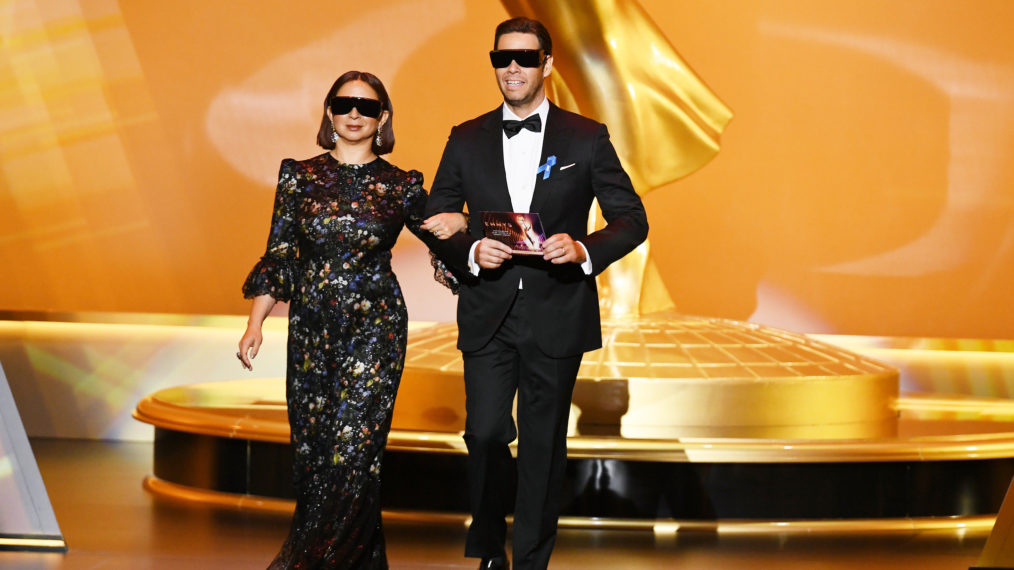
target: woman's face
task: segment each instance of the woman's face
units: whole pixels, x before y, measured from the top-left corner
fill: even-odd
[[[362,115],[357,108],[353,108],[347,115],[334,115],[329,109],[328,114],[340,139],[350,143],[368,141],[373,138],[379,126],[387,121],[389,114],[388,110],[383,110],[380,116],[375,119]],[[378,95],[368,83],[360,80],[354,80],[341,85],[335,96],[344,97],[353,97],[379,100]]]

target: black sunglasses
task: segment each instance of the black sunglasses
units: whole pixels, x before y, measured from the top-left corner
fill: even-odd
[[[519,66],[527,68],[536,68],[542,65],[544,58],[543,56],[544,50],[522,49],[524,50],[493,50],[489,52],[491,62],[493,67],[497,69],[509,67],[511,61],[515,61]]]
[[[375,119],[380,117],[382,110],[382,103],[378,100],[366,98],[338,96],[331,98],[329,104],[332,114],[337,115],[345,115],[351,112],[355,107],[361,115]]]

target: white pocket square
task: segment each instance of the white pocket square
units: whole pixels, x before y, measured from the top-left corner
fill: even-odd
[[[575,165],[577,163],[573,163],[566,165],[559,168],[559,170],[563,170],[571,167]]]

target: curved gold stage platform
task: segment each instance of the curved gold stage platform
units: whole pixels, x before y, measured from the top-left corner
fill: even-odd
[[[657,531],[697,528],[736,532],[829,532],[901,530],[944,527],[989,530],[1014,471],[1014,400],[899,394],[895,369],[805,336],[734,321],[665,315],[605,325],[606,348],[586,355],[575,391],[562,525],[653,528]],[[145,483],[154,493],[245,508],[291,510],[289,438],[282,379],[256,379],[190,385],[158,391],[139,403],[134,417],[156,427],[154,476]],[[464,495],[463,386],[453,324],[414,330],[383,469],[383,501],[390,514],[464,519],[468,505]]]

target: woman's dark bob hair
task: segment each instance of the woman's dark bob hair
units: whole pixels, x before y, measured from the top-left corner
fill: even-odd
[[[374,75],[366,72],[356,71],[348,71],[340,76],[334,83],[324,99],[321,123],[317,136],[317,144],[321,147],[332,151],[336,146],[332,137],[334,130],[331,120],[328,115],[329,103],[343,85],[349,82],[358,80],[367,83],[376,93],[383,109],[389,113],[381,134],[381,144],[377,145],[375,140],[371,145],[372,151],[377,155],[389,154],[394,149],[395,137],[393,130],[393,118],[394,112],[390,98],[382,82]]]

